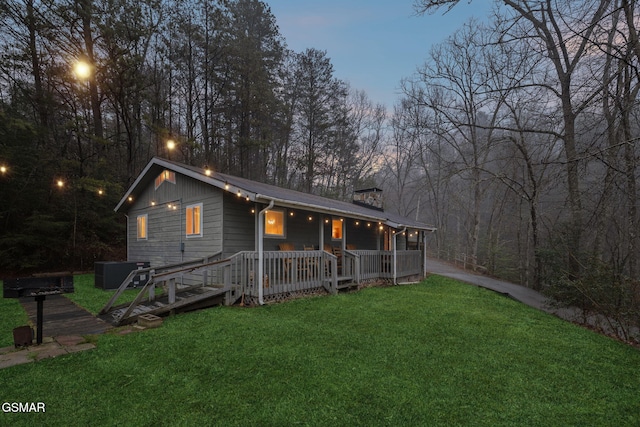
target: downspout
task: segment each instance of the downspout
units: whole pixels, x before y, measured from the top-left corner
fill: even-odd
[[[263,240],[264,232],[264,215],[269,209],[273,208],[275,201],[271,200],[268,206],[260,211],[258,217],[258,301],[260,305],[264,305],[263,295],[264,273],[264,267],[263,263],[264,257],[264,247],[263,249],[264,244]]]
[[[398,232],[394,234],[393,255],[394,260],[393,267],[393,284],[397,286],[397,236],[402,233],[406,232],[407,228],[405,227],[404,226],[403,230]]]
[[[427,235],[426,231],[423,230],[421,231],[423,243],[423,278],[426,278],[427,274]]]
[[[130,228],[129,219],[129,215],[125,213],[126,223],[126,257],[127,261],[129,261],[130,247],[129,249],[130,243],[130,238],[129,234]]]

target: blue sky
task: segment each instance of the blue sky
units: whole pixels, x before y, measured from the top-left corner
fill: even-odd
[[[289,48],[297,52],[310,48],[325,50],[333,65],[335,77],[348,82],[352,88],[364,90],[375,103],[385,103],[389,111],[400,97],[398,89],[402,78],[411,76],[419,65],[423,64],[431,46],[442,42],[472,16],[482,21],[489,16],[493,2],[489,0],[463,0],[449,12],[443,15],[443,10],[433,15],[415,16],[411,0],[263,0],[269,5]]]

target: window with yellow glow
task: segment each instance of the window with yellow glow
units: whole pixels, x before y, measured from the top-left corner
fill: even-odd
[[[343,232],[342,226],[343,222],[341,220],[337,219],[333,219],[332,222],[332,238],[338,240],[342,239],[342,230]]]
[[[138,215],[137,218],[137,238],[140,240],[146,240],[147,238],[147,227],[148,219],[147,214],[143,214],[145,215]]]
[[[176,183],[175,176],[175,172],[167,170],[164,170],[155,180],[155,189],[157,189],[163,182],[168,181],[174,184]]]
[[[285,216],[283,211],[271,210],[265,212],[265,235],[270,236],[277,236],[284,237],[284,220]]]
[[[195,205],[191,205],[186,207],[186,237],[193,237],[202,236],[202,204]]]

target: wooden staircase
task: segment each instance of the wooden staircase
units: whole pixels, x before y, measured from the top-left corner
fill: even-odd
[[[205,273],[203,283],[190,286],[183,286],[175,281],[187,275],[206,272],[208,270],[228,267],[230,260],[211,260],[220,254],[200,260],[160,267],[132,271],[130,275],[126,278],[109,301],[102,309],[99,314],[100,318],[116,326],[135,322],[140,315],[146,314],[163,315],[193,310],[223,303],[232,304],[238,299],[237,292],[234,292],[233,285],[229,283],[213,285],[206,285],[206,273]],[[149,281],[145,284],[132,302],[113,306],[117,300],[127,287],[135,275],[145,274],[149,273]],[[162,287],[163,291],[160,295],[156,295],[156,286]]]

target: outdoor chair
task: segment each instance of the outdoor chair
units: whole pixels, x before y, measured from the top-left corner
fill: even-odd
[[[283,264],[283,274],[285,281],[292,277],[291,272],[293,265],[293,258],[283,258],[282,262]],[[279,243],[278,247],[280,251],[294,251],[295,249],[294,244],[290,243]]]

